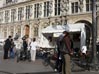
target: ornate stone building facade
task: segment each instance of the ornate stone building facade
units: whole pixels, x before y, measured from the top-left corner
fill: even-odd
[[[31,39],[32,37],[36,37],[40,38],[41,36],[41,30],[50,25],[60,25],[72,23],[85,23],[86,27],[87,38],[86,42],[87,40],[88,46],[91,42],[92,32],[92,0],[0,0],[0,32],[0,38],[6,38],[10,35],[12,35],[14,37],[17,32],[22,38],[24,35],[28,35]],[[99,28],[98,30],[97,35],[97,41],[99,37]],[[98,18],[98,13],[99,9],[97,7],[97,16]],[[97,4],[99,3],[98,0],[97,0]],[[99,21],[96,22],[99,24]],[[99,27],[98,25],[97,28]]]

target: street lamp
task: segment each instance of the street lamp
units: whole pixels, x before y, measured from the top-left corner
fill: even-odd
[[[96,44],[97,40],[96,42],[97,38],[97,29],[96,16],[96,0],[92,0],[92,46],[93,58],[92,56],[93,60],[92,62],[93,64],[93,69],[98,70],[98,66],[97,53],[97,49]]]

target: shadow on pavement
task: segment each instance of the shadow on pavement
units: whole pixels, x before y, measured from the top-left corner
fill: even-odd
[[[75,69],[77,70],[72,70],[72,72],[84,72],[86,70],[82,69]]]
[[[0,74],[14,74],[9,72],[4,71],[0,71]]]
[[[35,72],[33,73],[15,73],[18,74],[60,74],[56,72]]]

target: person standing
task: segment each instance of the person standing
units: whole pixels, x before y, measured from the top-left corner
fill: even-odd
[[[11,39],[11,43],[10,54],[10,58],[14,58],[14,54],[15,56],[14,51],[15,44],[13,39]]]
[[[3,58],[6,59],[8,59],[8,52],[11,48],[11,41],[12,37],[10,36],[5,40],[4,47],[4,54]]]
[[[56,41],[57,49],[57,59],[55,63],[55,71],[61,72],[62,70],[62,62],[60,49],[61,45],[60,47],[60,42],[63,37],[63,34],[59,36]]]
[[[16,52],[15,50],[16,55],[20,54],[20,52],[22,49],[22,45],[23,43],[21,38],[18,38],[15,42],[15,46]]]
[[[26,40],[26,39],[27,38],[23,39],[23,49],[25,57],[25,61],[27,58],[27,52],[28,44]]]
[[[62,74],[71,74],[71,68],[70,61],[72,54],[73,56],[73,51],[71,47],[71,43],[69,33],[66,31],[64,31],[63,34],[64,37],[62,39],[60,45],[61,43],[61,47],[59,48],[62,55],[62,61],[63,59],[62,68]]]
[[[30,44],[30,47],[31,51],[30,49],[31,55],[31,61],[35,61],[36,57],[36,55],[37,43],[35,38],[34,37]]]

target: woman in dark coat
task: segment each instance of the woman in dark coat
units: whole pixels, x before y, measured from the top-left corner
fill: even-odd
[[[8,59],[8,52],[11,48],[11,38],[13,37],[9,36],[8,39],[5,40],[4,49],[4,57],[2,58],[7,59]]]

